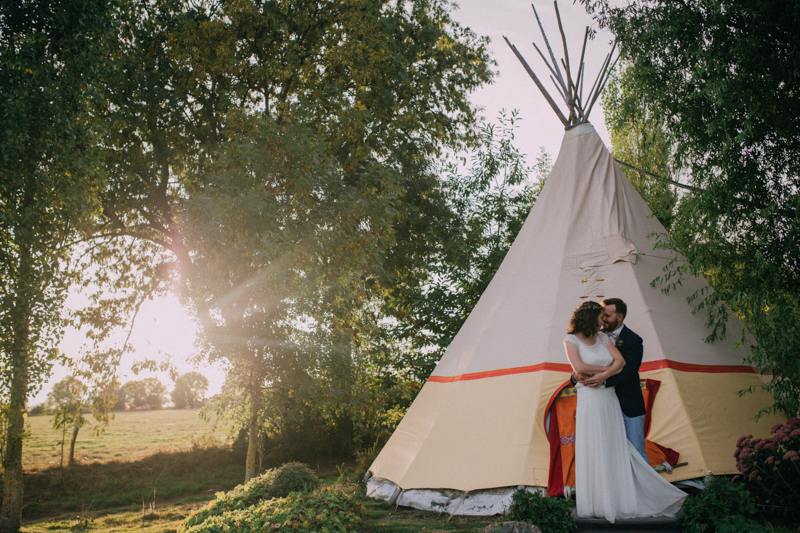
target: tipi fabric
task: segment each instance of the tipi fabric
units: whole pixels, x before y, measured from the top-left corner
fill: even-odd
[[[547,405],[570,373],[562,344],[571,312],[585,299],[621,298],[629,305],[625,323],[645,340],[641,377],[661,381],[659,396],[651,414],[649,439],[680,453],[680,461],[689,463],[664,477],[671,481],[735,472],[734,444],[742,434],[768,435],[775,418],[766,416],[755,422],[756,413],[771,402],[763,392],[738,396],[738,391],[762,384],[761,377],[743,363],[744,351],[733,347],[742,334],[742,326],[732,315],[725,341],[706,344],[705,316],[692,314],[686,298],[707,283],[701,278],[686,278],[667,294],[650,284],[674,258],[670,252],[654,248],[654,242],[667,233],[629,183],[591,125],[586,122],[566,131],[558,158],[538,200],[493,279],[370,470],[369,494],[425,508],[426,497],[414,503],[410,495],[432,489],[455,489],[471,499],[477,491],[516,486],[545,487],[548,483],[550,449],[545,422]],[[450,494],[447,509],[458,514],[492,514],[499,511],[497,504],[467,508]]]

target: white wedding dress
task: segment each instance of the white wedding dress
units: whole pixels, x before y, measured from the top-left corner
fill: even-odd
[[[686,496],[684,492],[673,486],[643,460],[641,456],[627,439],[621,410],[613,387],[588,387],[577,384],[575,467],[576,501],[578,517],[601,517],[612,523],[621,518],[664,516],[675,516]],[[593,346],[587,345],[574,335],[568,335],[565,340],[578,346],[581,359],[584,363],[603,366],[611,365],[613,359],[606,345],[610,340],[605,333],[600,332]]]

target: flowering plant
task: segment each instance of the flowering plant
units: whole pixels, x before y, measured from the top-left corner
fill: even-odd
[[[743,481],[766,511],[785,513],[800,508],[800,418],[795,417],[790,419],[784,424],[776,424],[771,429],[772,437],[764,439],[754,438],[751,434],[739,438],[734,456],[736,460],[736,466],[740,473],[737,478]]]

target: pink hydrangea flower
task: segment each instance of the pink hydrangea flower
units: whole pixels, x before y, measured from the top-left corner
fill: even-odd
[[[748,477],[749,481],[754,481],[759,474],[759,473],[757,470],[753,470]]]
[[[775,434],[777,431],[783,427],[783,424],[780,423],[773,425],[770,431],[771,434]]]
[[[771,464],[773,463],[775,458],[772,455],[765,460],[766,465],[767,464]]]
[[[784,460],[789,460],[793,458],[798,456],[798,452],[793,450],[791,450],[785,453],[783,457]]]
[[[800,436],[800,429],[795,429],[790,433],[790,437],[795,437]]]
[[[767,441],[765,440],[758,442],[755,447],[755,451],[759,451],[767,445]]]

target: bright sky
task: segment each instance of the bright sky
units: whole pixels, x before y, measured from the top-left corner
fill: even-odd
[[[491,55],[497,61],[495,82],[473,94],[473,102],[484,109],[484,117],[494,121],[501,109],[519,111],[521,119],[516,145],[528,158],[531,164],[542,146],[556,160],[564,128],[503,39],[504,34],[514,44],[548,89],[553,89],[545,67],[531,43],[535,42],[544,51],[545,47],[529,0],[460,0],[452,18],[480,35],[489,36]],[[142,307],[131,337],[135,353],[122,362],[121,382],[156,375],[171,392],[173,384],[168,375],[148,372],[134,375],[130,369],[136,360],[169,357],[181,372],[196,370],[206,375],[210,383],[208,395],[218,393],[225,375],[219,368],[195,368],[187,361],[193,350],[193,343],[196,326],[173,297],[145,302]],[[559,7],[575,76],[585,27],[593,22],[583,9],[569,1],[561,1]],[[585,89],[587,93],[611,47],[611,34],[599,32],[587,45],[585,62],[587,70]],[[533,0],[556,57],[560,59],[564,55],[552,2],[545,0]],[[61,350],[69,356],[77,356],[84,340],[79,332],[68,330],[61,344]],[[37,396],[28,402],[31,406],[43,402],[54,384],[69,372],[59,366],[50,381]],[[610,145],[599,101],[589,117],[602,139]],[[73,295],[69,303],[76,305],[81,299]],[[554,88],[550,94],[558,101]]]

